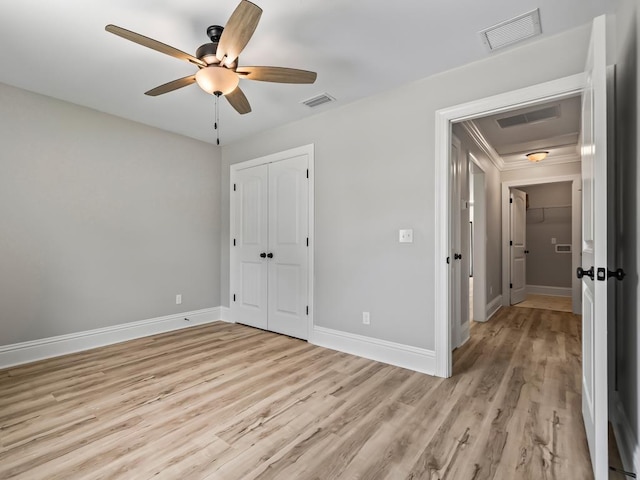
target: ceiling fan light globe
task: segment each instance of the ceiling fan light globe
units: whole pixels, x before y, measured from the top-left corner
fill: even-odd
[[[196,81],[200,87],[206,92],[213,95],[216,92],[220,92],[225,95],[235,90],[239,83],[239,79],[236,73],[223,67],[215,66],[210,66],[200,69],[196,74]]]

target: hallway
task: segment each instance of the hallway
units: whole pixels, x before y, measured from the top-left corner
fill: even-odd
[[[471,339],[454,353],[454,378],[461,376],[469,399],[469,410],[463,415],[481,425],[477,434],[471,421],[468,432],[474,441],[470,441],[469,450],[465,455],[482,474],[478,476],[463,475],[459,478],[538,479],[542,478],[589,479],[592,475],[581,412],[581,316],[563,312],[525,308],[510,307],[501,309],[488,323],[472,322]],[[495,476],[486,470],[495,469]],[[497,459],[499,464],[491,466]]]

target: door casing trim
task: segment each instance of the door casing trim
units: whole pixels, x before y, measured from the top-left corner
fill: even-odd
[[[449,167],[450,163],[450,146],[452,131],[452,123],[498,113],[520,107],[524,107],[579,94],[585,89],[586,77],[584,73],[575,75],[496,95],[439,110],[435,114],[435,187],[434,232],[436,232],[434,254],[434,289],[435,349],[436,359],[435,372],[437,376],[447,378],[452,375],[452,361],[450,337],[451,323],[448,304],[450,300],[449,281],[449,267],[445,260],[450,254],[449,239],[450,203],[448,198],[450,191]]]

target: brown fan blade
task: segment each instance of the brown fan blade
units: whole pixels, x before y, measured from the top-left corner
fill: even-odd
[[[195,83],[196,79],[194,74],[190,76],[184,77],[164,84],[146,92],[145,91],[145,95],[156,96],[164,94]]]
[[[246,97],[240,88],[241,87],[236,87],[233,91],[225,96],[231,105],[237,112],[241,114],[245,114],[251,112],[251,108],[249,103]]]
[[[252,80],[272,82],[283,83],[306,84],[311,84],[315,82],[318,73],[309,71],[282,67],[260,66],[244,66],[236,69],[236,73],[240,74],[240,78],[246,78]]]
[[[201,67],[205,67],[208,65],[201,60],[187,53],[158,41],[142,35],[114,25],[110,24],[105,27],[105,30],[133,42],[179,59],[184,60]]]
[[[247,44],[252,36],[257,26],[262,13],[262,9],[256,5],[246,0],[242,0],[236,8],[229,19],[224,29],[219,41],[216,53],[217,58],[227,66],[230,66],[240,54]]]

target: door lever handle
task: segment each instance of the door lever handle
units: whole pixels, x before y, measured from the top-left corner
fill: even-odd
[[[621,281],[623,280],[626,275],[626,274],[622,268],[619,268],[614,271],[610,270],[607,269],[607,279],[613,277],[617,279],[615,280]]]
[[[588,276],[592,281],[594,278],[594,268],[593,266],[589,269],[585,271],[582,267],[578,267],[576,273],[578,279],[582,279],[584,276]]]

